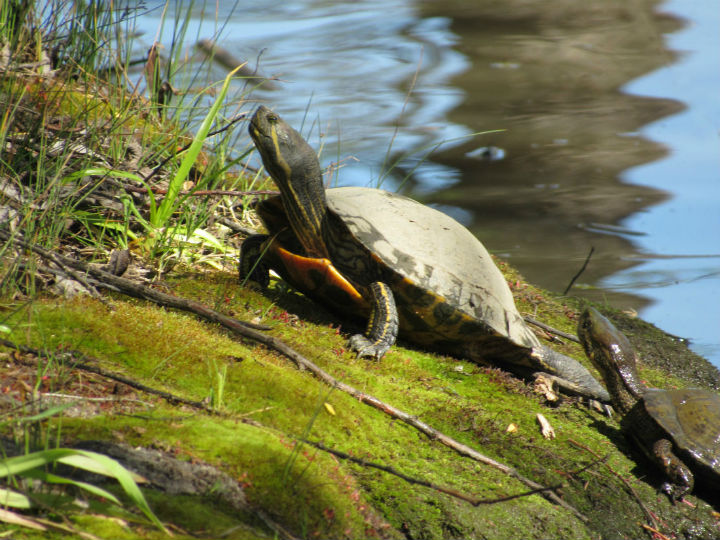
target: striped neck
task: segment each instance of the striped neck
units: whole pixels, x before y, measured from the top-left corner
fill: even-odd
[[[266,107],[260,106],[251,120],[249,130],[256,147],[260,153],[265,167],[280,189],[282,202],[293,231],[304,248],[307,256],[328,258],[328,250],[323,238],[323,230],[326,226],[327,205],[320,164],[314,151],[299,133]]]

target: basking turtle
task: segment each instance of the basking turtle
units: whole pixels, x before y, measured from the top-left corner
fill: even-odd
[[[261,106],[251,119],[249,130],[266,168],[278,186],[281,194],[260,203],[257,209],[270,234],[248,237],[241,247],[240,276],[267,286],[269,267],[299,291],[342,314],[364,317],[369,321],[366,334],[351,337],[350,346],[359,356],[381,358],[400,334],[409,341],[431,349],[475,360],[488,360],[548,372],[565,381],[567,387],[583,395],[607,402],[609,395],[581,364],[542,345],[517,311],[509,287],[485,248],[469,231],[447,215],[405,197],[378,189],[348,187],[325,190],[317,156],[301,135],[269,109]]]
[[[589,358],[602,375],[612,399],[613,408],[622,416],[621,425],[624,433],[637,443],[647,456],[662,469],[669,480],[661,487],[676,501],[692,490],[694,482],[693,470],[698,477],[716,486],[720,486],[720,397],[716,392],[700,389],[687,389],[667,390],[647,388],[640,380],[636,368],[636,354],[626,337],[595,309],[589,307],[581,316],[578,327],[578,334]]]

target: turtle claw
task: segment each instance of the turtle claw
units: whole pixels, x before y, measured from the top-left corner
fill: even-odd
[[[683,489],[679,486],[674,485],[670,482],[665,482],[660,486],[660,491],[666,494],[669,498],[673,505],[679,501],[683,501],[685,493],[689,490]]]
[[[660,488],[660,491],[666,494],[672,503],[673,504],[680,502],[687,502],[685,497],[691,490],[693,486],[682,485],[671,483],[673,482],[663,482]]]
[[[612,405],[599,403],[599,404],[602,408],[604,413],[608,418],[612,418],[614,411],[613,407],[611,406]]]
[[[380,360],[390,347],[382,342],[373,342],[361,334],[356,334],[350,338],[348,345],[351,350],[355,352],[357,358],[372,358],[376,360]]]

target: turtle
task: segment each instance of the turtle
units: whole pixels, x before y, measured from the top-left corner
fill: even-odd
[[[380,189],[360,187],[325,188],[317,155],[303,137],[278,115],[265,106],[260,106],[249,121],[249,132],[267,170],[281,192],[256,204],[256,210],[269,233],[250,236],[242,243],[239,266],[240,279],[267,287],[270,268],[294,288],[341,315],[367,320],[367,332],[352,337],[348,345],[358,356],[379,359],[393,346],[398,335],[412,344],[449,355],[513,368],[551,373],[573,394],[608,402],[609,394],[581,363],[542,345],[517,310],[509,286],[482,243],[460,223],[441,212],[402,195]]]
[[[720,487],[720,395],[713,391],[695,388],[666,390],[646,387],[639,377],[637,370],[637,355],[626,337],[605,317],[593,307],[584,310],[579,319],[578,334],[588,357],[603,377],[615,411],[622,416],[620,423],[622,432],[637,445],[649,459],[662,470],[667,479],[660,487],[674,501],[681,499],[693,489],[695,476],[714,487]]]

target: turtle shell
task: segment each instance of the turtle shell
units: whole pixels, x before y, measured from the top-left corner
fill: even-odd
[[[714,392],[700,389],[682,389],[674,390],[648,389],[643,395],[645,410],[665,432],[679,450],[690,456],[698,463],[709,467],[716,475],[720,474],[720,395]]]
[[[462,225],[444,213],[403,196],[377,189],[354,187],[345,187],[326,190],[328,208],[345,226],[354,243],[362,246],[380,268],[383,280],[390,283],[398,305],[401,333],[419,343],[440,345],[447,349],[447,343],[483,340],[482,347],[487,348],[487,340],[495,337],[499,348],[515,345],[523,349],[535,347],[540,343],[525,324],[515,306],[512,294],[504,278],[484,246]],[[328,243],[334,264],[351,280],[368,270],[364,267],[353,272],[354,255],[341,253],[343,240]]]

